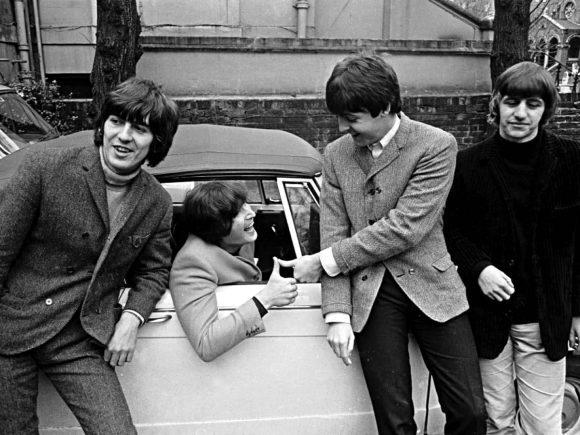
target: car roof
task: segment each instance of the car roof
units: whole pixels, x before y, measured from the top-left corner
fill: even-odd
[[[156,167],[147,169],[160,179],[179,178],[190,175],[207,176],[234,174],[239,175],[313,176],[321,172],[321,155],[312,145],[295,135],[281,130],[263,129],[202,124],[198,125],[180,125],[167,158]]]
[[[203,124],[188,124],[179,126],[169,153],[165,160],[154,168],[144,167],[162,182],[177,181],[194,176],[198,178],[232,177],[261,177],[276,176],[311,177],[320,173],[322,169],[322,158],[320,153],[306,141],[293,134],[279,130],[274,130]],[[86,130],[41,143],[43,148],[77,146],[84,143],[92,147],[94,131]],[[9,179],[24,156],[26,150],[19,150],[0,160],[0,186]],[[26,148],[32,149],[41,145],[36,144]]]

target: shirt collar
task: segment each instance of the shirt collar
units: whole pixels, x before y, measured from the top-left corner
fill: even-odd
[[[382,148],[384,149],[389,143],[397,132],[399,128],[400,124],[400,118],[396,115],[393,127],[380,139],[379,143],[380,143]],[[372,145],[374,144],[372,144],[368,146],[371,151],[372,151]]]

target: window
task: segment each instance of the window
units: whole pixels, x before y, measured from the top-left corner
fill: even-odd
[[[259,235],[255,245],[255,255],[258,267],[261,269],[264,281],[268,279],[273,267],[273,257],[288,260],[296,258],[297,254],[292,238],[278,185],[275,179],[266,179],[262,180],[254,179],[228,179],[227,181],[234,181],[244,185],[248,193],[247,201],[255,212],[254,227]],[[183,215],[183,202],[187,194],[195,185],[209,181],[207,180],[191,180],[193,181],[168,182],[162,184],[170,195],[174,204],[172,230],[174,245],[173,254],[175,255],[188,238],[188,232]],[[292,276],[292,270],[282,269],[281,274],[285,276]]]
[[[314,186],[313,182],[309,180],[297,182],[289,181],[284,181],[283,185],[287,196],[289,214],[295,231],[294,236],[300,251],[301,255],[308,255],[320,251],[319,212],[318,193]]]

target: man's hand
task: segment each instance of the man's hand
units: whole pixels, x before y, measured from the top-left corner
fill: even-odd
[[[295,302],[298,292],[295,278],[283,278],[279,273],[281,261],[274,256],[273,270],[271,275],[267,284],[256,296],[258,299],[267,310],[273,307],[281,307]]]
[[[491,265],[483,269],[478,278],[478,283],[484,295],[492,299],[500,302],[505,300],[509,300],[515,291],[514,286],[509,276],[504,273],[495,267]]]
[[[350,366],[352,364],[351,359],[351,354],[354,348],[354,334],[350,323],[330,323],[327,334],[327,341],[336,355],[341,358],[346,366]]]
[[[296,259],[287,261],[279,260],[281,267],[294,267],[294,277],[298,282],[313,283],[319,282],[323,271],[322,265],[320,261],[320,253],[310,255],[306,255]]]
[[[580,317],[572,317],[572,323],[569,335],[569,345],[573,350],[574,355],[580,355]]]
[[[136,345],[138,328],[140,323],[139,319],[134,314],[124,312],[115,326],[115,330],[112,337],[108,343],[104,353],[104,359],[112,366],[123,366],[125,362],[129,363],[132,359]]]

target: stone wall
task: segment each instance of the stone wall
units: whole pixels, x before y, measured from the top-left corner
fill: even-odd
[[[181,113],[181,124],[205,123],[286,130],[301,137],[322,151],[325,145],[339,136],[335,117],[327,112],[323,97],[313,97],[198,98],[177,98]],[[482,140],[494,130],[485,122],[488,110],[489,94],[438,96],[403,96],[403,111],[412,118],[443,129],[454,135],[461,149]],[[548,126],[559,134],[580,139],[580,102],[576,103],[571,94],[563,94],[561,108]],[[67,102],[69,110],[80,116],[78,130],[92,128],[92,117],[89,113],[89,101],[72,100]]]

